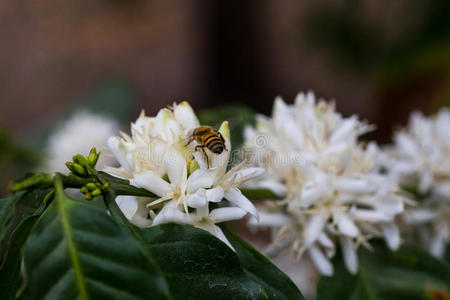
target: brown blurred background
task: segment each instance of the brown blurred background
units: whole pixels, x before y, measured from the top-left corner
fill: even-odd
[[[0,126],[8,137],[21,141],[33,139],[33,132],[52,127],[58,119],[79,102],[96,102],[96,90],[116,85],[107,95],[127,94],[118,101],[130,102],[125,120],[132,120],[142,107],[151,113],[175,101],[188,100],[196,109],[207,108],[229,103],[243,103],[259,113],[269,113],[274,96],[281,95],[288,101],[292,101],[297,92],[313,89],[319,97],[336,100],[339,111],[346,115],[357,114],[377,125],[378,130],[371,136],[381,142],[388,142],[393,128],[405,123],[410,112],[418,108],[429,114],[450,100],[450,0],[390,0],[254,1],[68,0],[0,1]]]

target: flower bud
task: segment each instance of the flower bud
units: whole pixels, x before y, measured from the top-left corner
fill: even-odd
[[[86,186],[89,191],[94,191],[96,188],[97,190],[97,188],[96,184],[92,183],[87,183]]]
[[[87,173],[86,169],[81,165],[77,163],[73,163],[72,166],[74,170],[73,172],[78,175],[83,176],[85,176]]]
[[[77,163],[84,167],[85,167],[89,164],[88,163],[85,157],[80,154],[76,154],[78,155],[73,156],[73,159],[74,163]]]
[[[97,153],[95,147],[93,147],[90,151],[89,155],[87,156],[87,160],[88,164],[92,166],[92,167],[96,167],[95,166],[98,160],[100,153]]]
[[[92,192],[92,196],[98,196],[102,194],[102,191],[101,190],[97,188],[98,189],[96,189]]]
[[[66,162],[65,164],[66,166],[72,173],[76,173],[76,171],[74,167],[73,168],[73,163],[71,162]]]

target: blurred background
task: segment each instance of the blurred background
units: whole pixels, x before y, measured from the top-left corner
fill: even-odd
[[[392,130],[405,123],[410,112],[417,109],[430,113],[440,106],[450,103],[450,1],[446,0],[388,0],[250,1],[69,0],[12,1],[0,1],[0,86],[0,167],[2,192],[9,180],[38,165],[42,156],[33,149],[45,149],[46,139],[74,110],[82,108],[109,115],[120,122],[123,129],[128,131],[128,124],[143,108],[150,114],[176,101],[188,100],[196,110],[234,104],[244,105],[259,113],[270,113],[274,97],[280,95],[290,103],[299,91],[314,90],[317,96],[336,101],[338,110],[345,115],[357,114],[378,126],[371,137],[382,143],[389,142]]]

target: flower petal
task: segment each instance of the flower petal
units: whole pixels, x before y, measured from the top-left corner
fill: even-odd
[[[153,226],[163,223],[171,222],[194,225],[195,224],[195,220],[193,216],[189,215],[186,214],[177,209],[176,202],[176,200],[172,200],[171,203],[166,204],[163,208],[156,216],[153,221]]]
[[[339,240],[341,247],[343,253],[344,263],[348,271],[352,274],[356,274],[358,270],[358,261],[356,252],[354,247],[350,239],[346,237],[341,236],[340,235]]]
[[[164,180],[153,171],[147,171],[135,174],[134,173],[134,177],[130,180],[130,184],[140,188],[144,188],[160,197],[162,197],[172,191],[172,187],[168,182]]]
[[[394,140],[396,145],[399,149],[401,151],[412,157],[420,156],[420,155],[417,144],[416,143],[411,136],[403,132],[399,132],[401,133],[397,133],[394,137]]]
[[[308,207],[322,196],[322,192],[321,189],[316,186],[314,181],[309,181],[303,185],[301,192],[301,204],[300,202],[301,207]]]
[[[197,169],[190,175],[187,181],[187,189],[188,193],[192,193],[196,191],[197,189],[202,188],[209,188],[213,185],[215,178],[215,172],[211,170]]]
[[[120,139],[117,137],[112,137],[108,138],[107,143],[109,149],[121,166],[124,167],[127,171],[131,170],[131,167],[127,160],[125,151],[121,148]]]
[[[334,244],[331,240],[326,233],[322,232],[319,236],[318,238],[318,242],[323,246],[327,248],[334,248],[335,245]]]
[[[312,215],[310,218],[306,227],[305,236],[305,247],[310,248],[314,243],[319,236],[321,234],[326,222],[327,218],[327,214],[325,211],[321,211]]]
[[[241,208],[252,215],[258,219],[259,219],[259,215],[257,210],[253,203],[244,196],[239,189],[235,188],[233,188],[226,191],[225,190],[224,196],[225,198],[237,206]]]
[[[122,212],[127,218],[127,219],[131,220],[138,208],[138,202],[137,197],[133,196],[117,196],[115,200],[117,204]]]
[[[272,179],[266,179],[262,180],[258,180],[254,182],[253,181],[246,184],[244,186],[252,187],[257,188],[263,188],[267,189],[271,191],[278,196],[284,196],[286,193],[286,186],[280,182],[276,180]]]
[[[315,175],[314,180],[306,182],[302,189],[301,200],[301,207],[308,207],[320,198],[330,194],[333,191],[330,188],[332,183],[329,175],[320,172]]]
[[[364,221],[375,222],[388,222],[392,220],[392,217],[385,214],[385,213],[378,211],[367,209],[352,209],[350,212],[354,220]]]
[[[206,190],[206,197],[209,202],[213,202],[215,203],[219,202],[223,199],[224,195],[224,190],[219,186],[214,187],[214,188]]]
[[[421,193],[425,193],[431,188],[433,181],[433,175],[431,171],[429,170],[422,170],[420,178],[419,186],[419,190]]]
[[[182,154],[173,147],[168,147],[164,156],[164,162],[167,168],[167,174],[169,178],[171,184],[176,186],[180,185],[181,181],[187,179],[182,177],[187,174],[186,167],[186,163],[185,159]]]
[[[401,240],[400,239],[400,235],[398,227],[395,224],[391,223],[383,223],[385,224],[381,224],[385,239],[387,243],[387,244],[391,250],[395,250],[399,248]]]
[[[400,197],[395,196],[397,195],[393,195],[388,198],[387,197],[383,198],[379,198],[377,202],[376,203],[376,208],[387,215],[392,216],[402,213],[404,209],[403,199]]]
[[[310,248],[308,252],[311,259],[314,264],[321,274],[327,276],[332,276],[334,271],[333,270],[333,266],[331,263],[325,256],[317,246],[314,246]]]
[[[204,189],[199,189],[194,193],[189,195],[187,199],[187,205],[190,207],[197,208],[206,206],[208,202],[207,199],[206,194],[206,190]]]
[[[358,119],[357,121],[356,117],[353,116],[349,118],[344,120],[337,129],[335,129],[331,137],[330,138],[330,144],[337,144],[342,142],[346,142],[350,139],[351,141],[357,134],[357,133],[356,129],[358,124]]]
[[[442,225],[438,230],[438,231],[431,239],[429,247],[429,251],[435,256],[439,258],[442,258],[445,252],[446,247],[446,243],[444,233],[445,228]]]
[[[408,223],[425,223],[433,220],[437,217],[437,213],[431,210],[425,209],[415,209],[410,211],[409,211],[403,215],[404,220]]]
[[[259,212],[259,222],[255,217],[249,218],[249,224],[253,226],[265,226],[276,227],[280,227],[289,223],[290,221],[289,217],[287,215],[280,213],[275,213]]]
[[[347,236],[351,237],[355,237],[357,236],[359,232],[358,228],[355,224],[351,218],[344,213],[340,213],[342,214],[338,214],[334,215],[335,220],[338,228],[340,232],[341,233]]]
[[[340,178],[335,180],[335,187],[341,191],[344,192],[355,194],[366,194],[371,193],[375,191],[375,186],[367,180],[361,179],[344,178]]]
[[[172,112],[165,108],[160,110],[155,118],[154,128],[152,133],[154,137],[159,137],[165,141],[170,143],[174,143],[183,132],[179,123],[175,119]]]
[[[225,207],[221,208],[218,208],[214,209],[210,212],[210,216],[214,221],[216,223],[224,222],[243,218],[246,214],[247,212],[238,207]]]
[[[213,232],[214,232],[213,234],[219,239],[223,242],[235,252],[236,252],[235,250],[224,234],[220,227],[216,226]]]
[[[191,106],[185,101],[184,101],[174,107],[174,116],[178,123],[182,124],[186,129],[192,129],[197,127],[200,126],[198,119],[193,110]]]
[[[225,183],[225,184],[240,185],[241,183],[246,181],[260,176],[264,174],[265,170],[264,168],[254,167],[250,167],[252,168],[246,168],[238,170],[231,174],[227,173],[227,177],[228,177]]]
[[[450,199],[450,181],[444,181],[446,182],[437,183],[433,188],[433,193],[434,193],[439,197]]]

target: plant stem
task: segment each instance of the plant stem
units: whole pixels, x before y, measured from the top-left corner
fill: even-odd
[[[113,190],[110,189],[109,188],[104,196],[104,201],[106,206],[114,220],[115,220],[125,227],[131,234],[140,239],[141,237],[137,231],[137,228],[132,224],[129,221],[125,216],[118,206],[115,200],[116,195],[115,194]]]

